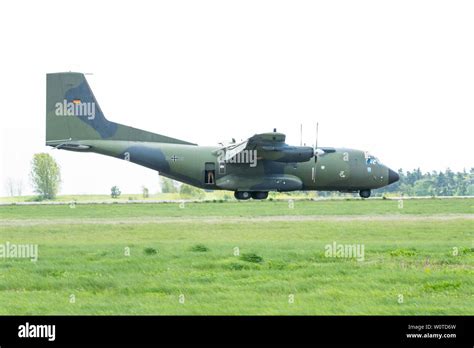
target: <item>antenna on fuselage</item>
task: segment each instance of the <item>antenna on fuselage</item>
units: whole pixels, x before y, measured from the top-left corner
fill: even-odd
[[[302,141],[303,131],[303,127],[301,123],[300,126],[300,146],[302,146]]]
[[[316,127],[316,131],[315,146],[315,150],[317,149],[318,145],[318,132],[319,124],[317,121]]]

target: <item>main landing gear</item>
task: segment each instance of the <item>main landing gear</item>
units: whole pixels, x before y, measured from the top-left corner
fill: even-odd
[[[363,190],[360,190],[359,194],[361,198],[369,198],[371,194],[371,190],[367,189]]]
[[[247,200],[251,198],[258,200],[266,199],[268,196],[268,192],[262,191],[251,191],[253,192],[247,191],[235,191],[234,193],[234,197],[239,200]]]

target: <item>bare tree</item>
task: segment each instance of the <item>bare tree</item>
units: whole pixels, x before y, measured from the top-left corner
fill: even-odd
[[[9,195],[12,197],[15,195],[15,187],[14,180],[10,177],[8,177],[5,182],[5,188]]]
[[[19,178],[16,182],[16,186],[15,184],[16,190],[16,194],[17,196],[21,196],[23,191],[23,181],[20,179]]]

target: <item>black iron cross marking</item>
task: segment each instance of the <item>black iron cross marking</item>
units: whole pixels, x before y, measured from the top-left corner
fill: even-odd
[[[175,155],[173,155],[170,159],[174,162],[176,162],[177,159],[178,161],[178,157]]]

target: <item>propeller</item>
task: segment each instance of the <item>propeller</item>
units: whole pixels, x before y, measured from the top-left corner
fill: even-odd
[[[315,162],[317,162],[317,157],[321,156],[329,152],[333,152],[329,150],[322,148],[318,148],[318,132],[319,124],[317,121],[316,128],[316,137],[315,141],[314,152]]]

